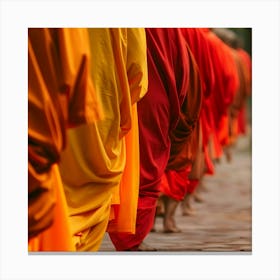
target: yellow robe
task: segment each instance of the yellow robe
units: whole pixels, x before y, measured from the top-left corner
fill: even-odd
[[[89,75],[90,59],[89,39],[87,29],[52,29],[30,28],[28,32],[28,221],[29,251],[36,251],[40,250],[57,251],[73,250],[74,246],[70,243],[69,232],[67,225],[67,213],[64,202],[65,198],[56,164],[59,160],[60,154],[66,143],[65,135],[67,127],[79,125],[83,123],[92,122],[101,117],[102,113]]]
[[[123,197],[130,195],[130,187],[133,194],[130,198],[130,206],[127,212],[128,217],[136,215],[138,188],[138,175],[131,180],[135,182],[123,182],[122,177],[126,162],[126,153],[132,153],[126,150],[125,136],[134,126],[138,126],[136,111],[132,106],[146,93],[148,80],[147,75],[146,40],[144,29],[138,28],[121,29],[117,28],[93,28],[89,29],[92,58],[92,64],[91,73],[96,92],[100,96],[104,112],[104,119],[92,124],[69,130],[68,135],[69,144],[63,154],[59,165],[68,204],[72,230],[73,240],[78,251],[94,251],[98,250],[103,238],[110,217],[117,219],[118,213],[114,212],[110,214],[112,203],[122,205]],[[126,188],[127,192],[119,188],[122,179],[122,188]],[[121,219],[118,222],[119,226],[125,220]],[[134,225],[130,224],[129,228],[133,230]],[[135,219],[131,218],[132,223],[135,223]],[[135,161],[136,166],[140,163]]]

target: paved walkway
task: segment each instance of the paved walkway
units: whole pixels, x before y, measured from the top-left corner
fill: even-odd
[[[205,176],[204,183],[208,191],[201,194],[204,199],[203,203],[192,202],[197,214],[193,216],[182,216],[180,207],[178,207],[175,215],[177,226],[183,231],[180,233],[175,233],[167,234],[162,232],[162,218],[158,217],[156,220],[156,232],[152,232],[145,238],[145,243],[157,248],[158,251],[169,252],[251,252],[252,247],[251,226],[251,149],[249,137],[240,137],[236,146],[233,152],[233,158],[231,163],[226,162],[224,157],[216,167],[216,174],[213,176]],[[107,233],[101,246],[100,251],[115,251]]]

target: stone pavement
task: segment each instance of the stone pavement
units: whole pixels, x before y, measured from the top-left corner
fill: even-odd
[[[162,232],[162,218],[157,217],[155,227],[157,232],[152,232],[145,238],[145,243],[157,248],[157,251],[168,252],[251,252],[252,246],[251,191],[251,139],[249,135],[248,137],[240,137],[236,146],[233,151],[233,159],[229,164],[223,156],[220,163],[216,165],[216,172],[214,176],[205,176],[204,183],[207,191],[200,194],[205,201],[201,203],[193,202],[192,204],[195,209],[195,216],[182,216],[180,205],[177,209],[175,217],[177,226],[183,231],[179,233],[171,233],[167,234]],[[107,234],[106,234],[99,252],[111,252],[115,250]]]

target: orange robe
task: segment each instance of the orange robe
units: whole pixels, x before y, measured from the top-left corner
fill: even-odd
[[[66,201],[62,184],[57,164],[53,164],[51,168],[51,172],[53,176],[52,187],[53,185],[54,196],[53,198],[55,202],[54,211],[54,217],[52,225],[37,235],[36,237],[30,238],[28,245],[29,252],[44,251],[52,252],[57,251],[74,251],[74,247],[72,242],[70,229],[70,225],[68,217],[68,211]]]
[[[65,146],[66,138],[65,139],[66,130],[69,125],[75,126],[88,122],[92,122],[101,117],[101,113],[91,80],[88,74],[90,55],[88,47],[88,35],[86,29],[48,29],[30,28],[28,32],[28,223],[29,251],[63,251],[74,250],[70,240],[69,227],[65,205],[64,193],[61,187],[60,176],[56,165],[59,160],[61,152]]]

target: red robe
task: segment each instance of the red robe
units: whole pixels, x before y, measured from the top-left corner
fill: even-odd
[[[241,58],[245,73],[246,94],[247,99],[251,94],[251,92],[252,84],[251,86],[252,80],[252,64],[250,55],[244,50],[243,49],[239,49],[237,50],[240,57]],[[246,118],[247,114],[246,109],[246,103],[241,109],[238,116],[238,133],[241,134],[245,134],[246,132]]]
[[[239,85],[238,76],[236,66],[230,48],[211,31],[207,31],[206,33],[209,40],[209,45],[211,52],[212,59],[213,63],[213,67],[215,75],[215,83],[213,91],[213,94],[211,94],[209,102],[213,112],[214,132],[212,139],[215,147],[215,151],[216,157],[220,157],[222,154],[222,147],[228,144],[229,139],[228,110],[230,105],[233,101],[235,94]]]
[[[157,199],[160,193],[159,186],[160,181],[165,169],[169,158],[170,148],[170,142],[169,133],[177,124],[179,120],[180,110],[181,106],[185,99],[189,83],[189,58],[185,46],[184,41],[179,29],[167,28],[147,28],[146,30],[149,84],[147,94],[138,104],[139,133],[140,149],[140,185],[135,235],[123,233],[110,233],[111,239],[117,250],[136,250],[153,226]]]
[[[197,64],[187,42],[186,43],[186,51],[188,52],[190,59],[190,65],[189,86],[187,96],[181,107],[181,112],[178,124],[171,134],[171,148],[169,161],[165,172],[165,176],[168,184],[161,183],[161,192],[165,195],[177,200],[182,200],[186,193],[188,185],[188,175],[190,171],[190,167],[193,163],[198,150],[199,136],[199,128],[198,123],[202,100],[202,84]]]
[[[198,28],[183,28],[182,31],[183,35],[189,46],[193,54],[199,69],[202,86],[203,97],[202,100],[202,105],[200,115],[200,123],[202,131],[202,150],[207,172],[213,174],[214,172],[214,166],[209,156],[207,148],[210,136],[213,132],[213,115],[209,100],[214,88],[215,76],[209,43],[208,38],[206,34],[202,29]]]
[[[247,73],[245,66],[242,59],[239,54],[238,51],[233,49],[232,51],[236,66],[238,75],[239,83],[239,87],[238,87],[232,103],[230,106],[229,114],[230,134],[230,140],[229,144],[231,145],[235,143],[239,134],[238,124],[238,120],[240,113],[242,113],[245,107],[247,96],[247,92],[248,92],[246,79]],[[244,125],[245,128],[245,122],[243,125]]]

